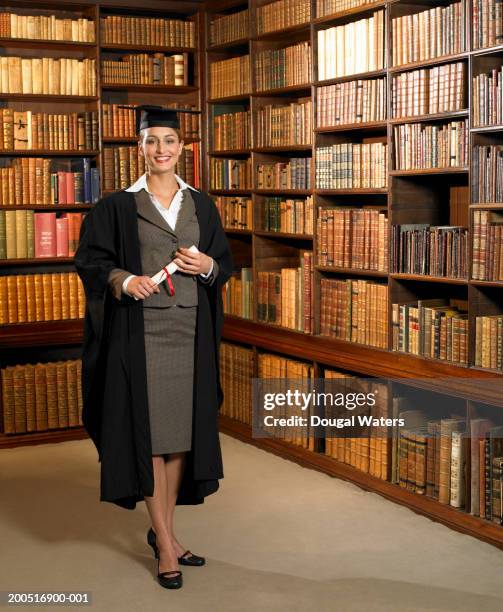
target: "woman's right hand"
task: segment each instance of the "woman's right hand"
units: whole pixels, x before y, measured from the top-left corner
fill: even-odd
[[[148,297],[154,293],[160,293],[160,290],[157,284],[148,276],[134,276],[127,284],[127,291],[129,295],[138,299],[144,299]]]

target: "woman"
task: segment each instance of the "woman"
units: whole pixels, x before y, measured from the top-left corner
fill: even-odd
[[[166,588],[181,588],[183,577],[178,565],[204,565],[204,559],[183,548],[174,534],[173,519],[175,504],[198,504],[217,489],[223,474],[218,428],[218,410],[223,398],[219,377],[219,346],[223,316],[221,290],[234,268],[229,247],[216,207],[210,197],[188,186],[173,171],[183,147],[176,111],[143,105],[138,107],[137,124],[139,154],[145,158],[146,173],[133,186],[102,198],[85,218],[74,263],[85,287],[87,301],[82,362],[83,422],[98,451],[101,468],[101,499],[132,510],[144,498],[152,523],[147,539],[158,559],[158,582]],[[150,278],[173,261],[179,269],[158,286]],[[191,245],[198,247],[195,253],[188,250]]]

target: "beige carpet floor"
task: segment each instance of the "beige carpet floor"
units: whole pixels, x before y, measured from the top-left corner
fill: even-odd
[[[179,507],[174,515],[181,544],[208,559],[205,568],[184,568],[184,587],[176,592],[163,589],[154,579],[155,563],[144,538],[149,522],[144,502],[133,512],[97,500],[99,471],[95,450],[89,440],[2,450],[0,454],[0,590],[86,590],[92,592],[92,610],[194,612],[343,611],[503,611],[503,551],[456,532],[353,485],[304,468],[222,434],[225,477],[218,492],[201,506]]]

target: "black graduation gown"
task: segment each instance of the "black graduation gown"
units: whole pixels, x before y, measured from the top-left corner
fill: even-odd
[[[83,282],[87,301],[84,328],[82,360],[83,424],[96,447],[101,465],[101,501],[108,501],[128,509],[135,509],[136,503],[153,494],[154,485],[146,378],[146,364],[144,338],[143,303],[124,294],[119,302],[108,288],[108,275],[113,268],[121,268],[137,275],[142,275],[135,196],[132,192],[120,191],[104,197],[96,204],[83,221],[75,263],[79,275]],[[219,273],[212,286],[198,281],[198,309],[196,336],[192,448],[186,455],[186,465],[176,504],[198,504],[204,502],[204,497],[216,491],[223,476],[223,470],[218,430],[218,416],[223,397],[219,374],[219,347],[223,317],[221,290],[233,271],[232,254],[216,206],[207,194],[192,191],[201,233],[199,249],[219,263]]]

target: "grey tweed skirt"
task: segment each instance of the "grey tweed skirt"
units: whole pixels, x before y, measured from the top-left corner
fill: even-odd
[[[186,451],[191,450],[192,432],[194,365],[195,337],[197,306],[187,307],[173,306],[165,308],[143,308],[147,375],[147,386],[152,449],[152,455]]]

